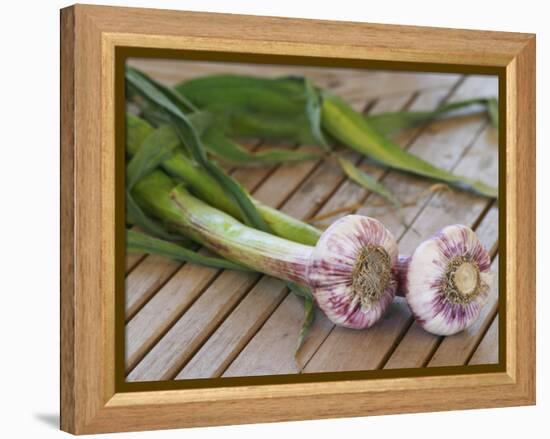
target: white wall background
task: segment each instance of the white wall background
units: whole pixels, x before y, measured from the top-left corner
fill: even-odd
[[[0,17],[1,46],[0,77],[0,189],[2,205],[0,219],[0,335],[2,339],[0,350],[0,414],[0,436],[50,438],[64,435],[57,430],[59,381],[58,313],[59,257],[59,109],[59,8],[71,4],[65,1],[14,0],[3,2]],[[537,34],[538,194],[538,255],[539,288],[537,302],[538,338],[538,406],[530,407],[270,424],[122,434],[115,437],[171,438],[266,437],[322,436],[375,437],[385,435],[429,438],[498,437],[502,438],[543,437],[550,413],[549,365],[549,320],[542,313],[550,307],[544,273],[550,258],[543,248],[550,243],[547,227],[550,207],[547,199],[550,188],[548,121],[548,91],[550,80],[548,61],[549,35],[545,2],[530,0],[517,2],[466,0],[447,2],[422,0],[378,1],[337,0],[332,2],[284,0],[265,2],[241,0],[198,0],[164,1],[142,0],[97,2],[104,4],[296,17],[528,32]]]

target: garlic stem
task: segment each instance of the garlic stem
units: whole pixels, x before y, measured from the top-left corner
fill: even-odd
[[[307,270],[312,251],[312,247],[286,240],[262,231],[245,226],[230,216],[213,208],[194,197],[187,191],[179,186],[171,191],[171,197],[181,214],[181,220],[176,226],[181,232],[206,246],[217,253],[231,260],[240,262],[258,271],[283,279],[307,285]]]
[[[228,259],[245,265],[257,271],[308,286],[319,306],[335,324],[352,328],[366,328],[375,323],[383,314],[393,299],[397,285],[394,269],[397,258],[397,245],[393,236],[378,220],[358,215],[348,215],[335,222],[323,233],[314,247],[290,241],[246,226],[227,214],[212,207],[193,196],[182,187],[175,187],[170,178],[160,171],[155,171],[138,182],[133,189],[133,195],[142,206],[170,227],[195,240]]]
[[[407,273],[409,266],[411,258],[410,256],[402,255],[400,254],[397,259],[395,269],[395,273],[398,284],[398,288],[395,296],[405,297],[405,291],[407,279]]]

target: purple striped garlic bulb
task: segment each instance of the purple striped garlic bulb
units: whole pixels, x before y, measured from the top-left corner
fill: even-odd
[[[490,271],[490,256],[471,229],[462,225],[449,225],[435,235],[418,246],[410,257],[399,257],[397,268],[400,289],[404,294],[415,319],[420,326],[431,333],[438,335],[452,335],[469,327],[477,318],[488,297],[488,293],[492,278]]]
[[[380,319],[394,299],[397,284],[393,268],[396,264],[398,251],[395,238],[378,220],[360,215],[348,215],[335,222],[323,233],[312,252],[308,270],[308,283],[319,306],[331,321],[340,326],[352,328],[368,328]]]
[[[246,226],[227,214],[212,207],[194,197],[182,187],[177,187],[170,193],[170,201],[160,199],[156,195],[148,199],[150,209],[182,233],[228,259],[246,266],[256,271],[308,286],[317,304],[330,320],[337,325],[357,329],[370,327],[382,316],[394,298],[397,287],[395,268],[398,254],[396,239],[378,220],[358,215],[349,215],[341,218],[324,231],[314,247],[298,243]]]

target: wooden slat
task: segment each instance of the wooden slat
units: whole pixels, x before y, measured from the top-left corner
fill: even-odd
[[[127,253],[125,259],[125,273],[127,274],[134,268],[138,265],[145,256],[143,253]]]
[[[205,378],[219,376],[242,347],[244,343],[250,339],[285,296],[288,291],[283,281],[268,276],[264,276],[216,331],[212,335],[191,360],[180,372],[175,379]],[[253,368],[260,367],[254,363]],[[298,306],[292,308],[300,310]]]
[[[431,367],[455,365],[462,365],[467,363],[470,357],[490,325],[496,314],[498,306],[498,255],[490,267],[495,274],[495,283],[492,285],[487,303],[482,309],[479,317],[469,328],[457,334],[450,336],[444,338],[432,357],[427,366]]]
[[[179,262],[154,255],[151,255],[144,258],[140,264],[130,272],[126,279],[126,314],[128,320],[137,312],[137,310],[146,303],[149,299],[178,269],[182,264]]]
[[[181,362],[195,351],[200,343],[211,333],[234,307],[249,289],[259,278],[259,274],[230,271],[224,271],[214,282],[196,301],[187,312],[174,325],[170,330],[170,337],[162,339],[127,376],[127,381],[140,381],[152,379],[172,379],[181,367]]]
[[[151,299],[126,325],[126,369],[131,370],[154,342],[165,331],[168,326],[182,314],[214,279],[219,270],[192,264],[185,264]]]
[[[434,131],[425,132],[412,146],[414,152],[427,158],[442,166],[452,166],[453,152],[455,164],[460,157],[461,149],[455,147],[443,157],[443,164],[436,161],[443,155],[436,152],[441,151],[441,138],[449,139],[465,147],[471,143],[465,139],[474,137],[481,126],[485,123],[482,118],[477,117],[458,121],[443,121],[432,125]],[[269,339],[267,332],[268,325],[266,324],[245,348],[228,369],[224,375],[242,375],[241,368],[247,370],[246,363],[256,356],[265,356],[273,360],[273,370],[285,370],[289,373],[296,372],[296,367],[289,344],[280,345],[284,342],[267,345],[261,341],[265,338]],[[300,363],[305,363],[310,355],[315,351],[315,346],[327,336],[324,330],[327,326],[323,321],[323,315],[313,327],[311,335],[300,353]],[[413,194],[421,193],[427,186],[426,182],[415,178],[401,175],[393,178],[400,183],[390,186],[399,197],[402,187],[410,193],[412,188],[416,189]],[[479,95],[479,87],[477,78],[473,78],[466,81],[457,92],[454,98],[458,99],[472,95]],[[391,218],[390,228],[399,235],[404,231],[402,225],[395,217],[395,213],[386,207],[374,208],[377,213],[385,212],[385,217]],[[459,201],[467,204],[473,196],[468,194],[460,193],[458,197],[467,197]],[[301,323],[301,318],[293,322],[292,328],[297,333]],[[409,208],[405,213],[411,220],[418,214]],[[331,363],[330,367],[320,369],[324,370],[333,370],[335,366]],[[495,83],[484,83],[485,90]],[[367,208],[361,212],[369,214],[371,209]],[[286,367],[279,367],[280,362],[286,363]],[[383,180],[388,184],[389,177]],[[476,216],[471,218],[471,222],[475,221]],[[350,359],[349,354],[345,359]],[[397,307],[400,301],[396,301]],[[395,174],[390,173],[388,177]],[[439,127],[440,131],[435,131]]]
[[[473,355],[468,364],[472,365],[481,364],[497,364],[499,360],[499,319],[497,314],[479,345]]]
[[[385,369],[420,367],[424,366],[440,341],[440,337],[431,334],[424,330],[414,321],[384,366]],[[492,255],[496,253],[498,240],[498,208],[494,205],[487,213],[479,225],[476,229],[476,233],[480,240]]]

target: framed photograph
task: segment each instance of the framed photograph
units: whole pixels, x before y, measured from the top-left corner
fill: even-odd
[[[535,404],[535,36],[524,34],[82,5],[61,10],[61,429],[78,434]]]

